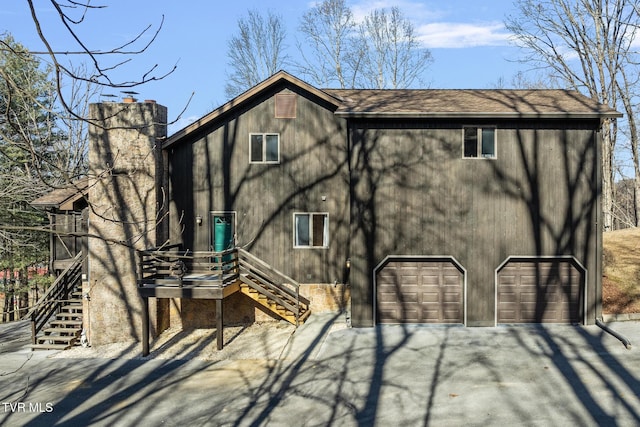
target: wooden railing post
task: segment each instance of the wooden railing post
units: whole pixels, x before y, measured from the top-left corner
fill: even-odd
[[[37,334],[36,329],[36,324],[35,313],[31,315],[31,324],[32,340],[32,344],[34,344],[34,346],[37,342],[36,335]]]
[[[300,307],[299,302],[300,304],[299,286],[296,286],[296,303],[297,301],[296,308],[296,313],[295,311],[296,319],[296,326],[299,326]]]
[[[142,300],[143,304],[142,317],[142,345],[143,349],[142,352],[142,356],[144,357],[148,356],[149,352],[149,341],[150,337],[149,318],[149,303],[147,297],[143,297]]]

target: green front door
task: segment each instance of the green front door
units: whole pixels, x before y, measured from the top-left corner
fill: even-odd
[[[232,248],[234,245],[234,215],[229,213],[219,214],[214,213],[212,216],[212,244],[214,252],[220,252]],[[222,261],[227,261],[232,257],[226,256]]]
[[[219,252],[231,248],[233,245],[233,219],[231,215],[214,215],[214,229],[213,233],[214,251]]]

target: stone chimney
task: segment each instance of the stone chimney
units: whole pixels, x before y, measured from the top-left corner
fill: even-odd
[[[167,108],[154,102],[115,102],[92,104],[89,111],[91,123],[89,127],[89,252],[89,272],[83,293],[89,297],[84,322],[92,347],[115,342],[141,340],[142,320],[142,303],[136,288],[136,274],[138,262],[136,251],[162,244],[166,238],[167,176],[161,145],[167,133]],[[154,336],[161,331],[166,323],[162,302],[150,301],[151,324],[150,329]]]

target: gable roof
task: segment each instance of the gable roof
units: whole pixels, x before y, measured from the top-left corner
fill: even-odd
[[[80,200],[88,195],[88,178],[82,178],[64,187],[55,189],[41,196],[30,203],[33,207],[45,209],[48,208],[54,208],[63,211],[69,211],[74,210],[74,203]]]
[[[286,83],[291,84],[316,96],[325,101],[338,107],[341,103],[328,93],[317,88],[291,75],[284,71],[280,71],[223,105],[196,121],[175,133],[164,142],[163,148],[167,148],[175,144],[188,135],[204,126],[212,123],[219,119],[227,113],[241,106],[250,100],[279,84]]]
[[[485,117],[506,118],[585,118],[622,117],[620,113],[585,96],[576,91],[546,89],[548,90],[469,90],[423,89],[417,90],[408,89],[398,90],[348,90],[326,90],[326,92],[340,98],[342,102],[335,115],[346,117],[456,117],[463,118],[468,117],[481,118]]]
[[[172,135],[163,143],[163,148],[169,148],[201,128],[224,118],[226,114],[240,108],[254,98],[280,84],[287,83],[297,87],[336,107],[335,116],[347,118],[544,118],[563,118],[596,119],[622,117],[620,113],[613,109],[575,91],[550,89],[531,90],[485,89],[387,89],[383,90],[369,89],[319,89],[283,71],[279,71],[262,82]]]

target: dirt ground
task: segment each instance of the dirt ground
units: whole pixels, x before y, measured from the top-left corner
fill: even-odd
[[[603,277],[603,312],[606,314],[617,314],[640,313],[640,297],[637,295],[631,294],[620,289],[618,285],[613,281],[606,277]]]

